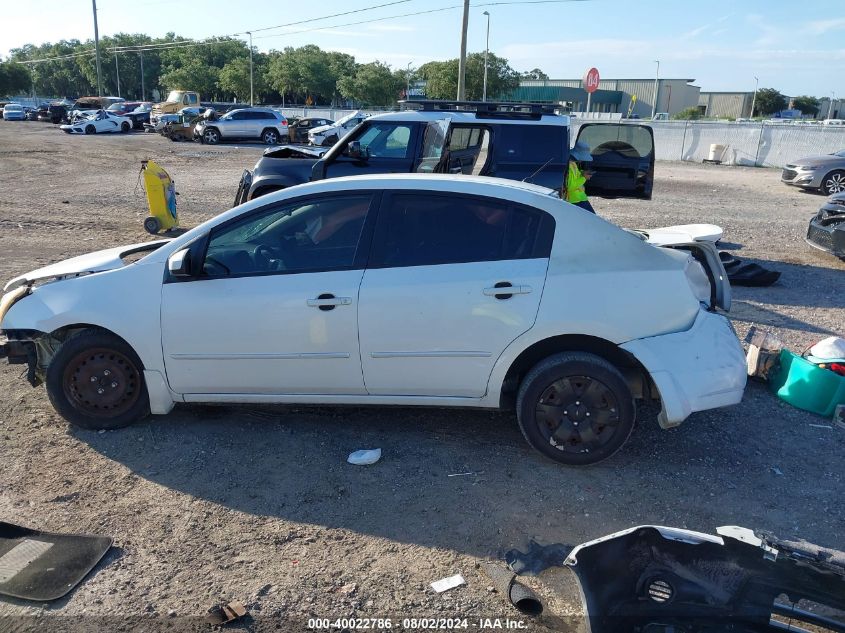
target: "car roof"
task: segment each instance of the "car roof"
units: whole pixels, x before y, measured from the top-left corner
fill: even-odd
[[[455,110],[426,111],[406,110],[371,116],[368,120],[412,122],[426,122],[449,119],[454,123],[473,123],[478,122],[493,123],[497,125],[543,125],[568,126],[570,122],[569,117],[564,115],[544,114],[538,119],[531,119],[519,117],[510,118],[504,117],[478,117],[475,112]]]

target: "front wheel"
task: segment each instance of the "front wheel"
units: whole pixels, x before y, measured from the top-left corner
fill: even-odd
[[[126,426],[143,418],[149,414],[149,398],[144,380],[142,363],[132,348],[119,338],[107,332],[97,329],[87,329],[71,336],[61,345],[51,361],[46,374],[46,388],[51,402],[58,413],[73,425],[88,429],[111,429]]]
[[[206,130],[203,135],[203,142],[207,144],[214,145],[218,144],[220,140],[220,136],[219,132],[215,129],[211,128]]]
[[[131,127],[129,123],[125,122],[124,121],[121,125],[121,132],[123,133],[127,133],[130,131]]]
[[[838,170],[830,173],[823,178],[821,189],[825,195],[831,195],[845,191],[845,170]]]
[[[522,382],[517,399],[517,414],[520,428],[527,442],[540,453],[558,462],[569,465],[589,465],[603,460],[616,453],[627,440],[633,430],[635,419],[634,399],[623,376],[611,363],[596,355],[582,352],[569,352],[554,355],[542,361],[529,372]]]
[[[90,134],[94,134],[96,133],[96,129],[94,125],[90,124],[88,124],[84,129],[84,131],[86,135]]]

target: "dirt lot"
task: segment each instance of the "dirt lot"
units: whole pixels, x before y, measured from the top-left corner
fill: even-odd
[[[116,546],[91,576],[67,598],[44,606],[0,600],[0,616],[29,616],[8,621],[22,628],[81,630],[82,625],[113,630],[132,628],[204,629],[198,618],[211,605],[236,598],[249,605],[254,619],[238,626],[250,630],[306,631],[308,618],[466,616],[472,629],[478,617],[516,617],[476,566],[478,561],[537,541],[577,543],[638,524],[655,523],[707,531],[734,523],[845,550],[845,430],[781,403],[759,384],[750,384],[741,406],[694,415],[677,430],[660,431],[653,410],[644,410],[630,443],[612,459],[593,468],[570,469],[545,461],[526,446],[511,414],[423,409],[188,407],[124,430],[102,433],[73,430],[53,412],[43,388],[33,389],[21,378],[21,368],[0,365],[0,519],[47,530],[111,534]],[[182,223],[189,227],[229,207],[241,172],[256,161],[262,147],[206,147],[144,134],[68,137],[49,124],[0,122],[0,280],[87,251],[148,239],[141,226],[146,204],[137,174],[142,158],[157,159],[176,179]],[[643,228],[704,221],[721,225],[737,253],[783,273],[781,281],[770,289],[735,289],[733,320],[742,337],[754,322],[778,333],[796,351],[845,328],[845,263],[809,248],[803,240],[808,220],[823,198],[780,185],[777,170],[660,163],[653,202],[596,200],[598,212],[622,225]],[[531,631],[564,627],[559,617],[579,612],[564,571],[529,580],[548,601],[547,617],[527,623]],[[344,463],[351,450],[381,446],[384,456],[376,466],[361,469]],[[468,585],[436,595],[429,582],[461,572]]]

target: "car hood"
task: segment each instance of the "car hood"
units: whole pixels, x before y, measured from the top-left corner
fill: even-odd
[[[309,131],[309,135],[314,134],[319,134],[327,132],[336,128],[337,124],[327,125],[320,126],[313,128]]]
[[[329,148],[306,145],[301,145],[287,144],[283,145],[270,147],[264,150],[263,156],[273,158],[314,158],[319,159],[327,152]]]
[[[37,281],[54,280],[85,275],[120,268],[125,265],[123,258],[133,254],[151,252],[166,244],[170,240],[160,240],[126,246],[122,246],[95,252],[67,259],[27,273],[11,280],[3,287],[4,293],[25,285],[31,285]]]
[[[792,165],[798,166],[813,165],[823,165],[838,164],[845,165],[845,158],[834,155],[814,155],[799,159],[790,163]]]

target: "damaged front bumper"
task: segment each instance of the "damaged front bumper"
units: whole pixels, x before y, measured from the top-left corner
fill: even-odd
[[[34,387],[39,386],[44,380],[46,368],[39,365],[38,346],[45,340],[51,338],[42,332],[34,330],[0,330],[0,359],[6,358],[10,365],[27,364],[27,380]]]
[[[817,215],[813,217],[809,224],[806,240],[809,245],[841,258],[845,258],[845,207],[835,207],[830,203],[824,205]]]

